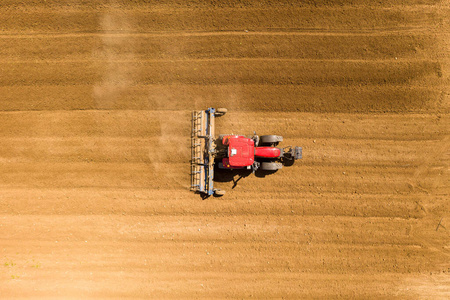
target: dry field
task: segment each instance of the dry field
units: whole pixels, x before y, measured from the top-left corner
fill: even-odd
[[[1,0],[0,5],[0,298],[111,298],[209,298],[213,297],[356,298],[450,298],[450,188],[449,184],[450,138],[450,3],[446,0],[306,0],[302,1],[240,0],[109,1],[91,0]],[[216,184],[229,192],[224,197],[204,199],[189,191],[190,110],[227,106],[229,113],[216,121],[216,133],[277,134],[284,135],[286,144],[303,146],[303,160],[264,178],[251,175],[234,183],[231,177]]]

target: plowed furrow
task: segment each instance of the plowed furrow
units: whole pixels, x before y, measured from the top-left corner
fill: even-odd
[[[375,9],[364,7],[357,8],[351,7],[342,8],[338,7],[328,8],[287,8],[259,9],[253,8],[236,10],[232,9],[168,9],[154,10],[150,9],[138,10],[111,9],[102,11],[35,9],[31,8],[27,10],[18,10],[0,9],[0,21],[3,33],[19,31],[30,32],[91,32],[100,30],[111,31],[163,31],[186,30],[259,30],[267,28],[347,29],[354,28],[366,29],[379,28],[385,29],[403,27],[439,27],[439,15],[434,7],[418,7],[405,10],[401,7],[393,9]]]
[[[411,84],[407,85],[360,86],[354,85],[344,87],[338,86],[294,85],[230,84],[210,85],[186,84],[166,85],[168,84],[132,85],[123,84],[119,85],[98,83],[94,86],[87,84],[83,85],[65,86],[44,84],[37,86],[6,86],[0,87],[1,96],[1,111],[36,110],[42,111],[65,110],[91,110],[96,109],[105,110],[150,110],[154,111],[202,109],[209,106],[222,107],[228,107],[232,113],[227,118],[238,112],[289,112],[293,111],[325,113],[330,112],[373,112],[377,113],[392,112],[426,113],[432,111],[448,111],[442,104],[442,96],[446,94],[441,86],[425,87]],[[327,100],[329,96],[333,101]]]
[[[168,61],[156,62],[128,62],[122,63],[113,61],[108,63],[96,62],[89,63],[73,62],[58,63],[54,62],[32,63],[3,63],[0,75],[0,86],[66,85],[91,84],[97,85],[98,94],[102,92],[102,86],[106,89],[119,89],[124,86],[140,84],[199,84],[203,85],[234,84],[298,85],[333,86],[378,85],[392,84],[403,85],[416,84],[429,85],[438,82],[442,76],[441,63],[432,61],[406,62],[397,61],[393,62],[363,62],[303,61],[269,60],[260,59],[256,60],[242,60],[184,61],[172,62]],[[19,72],[27,69],[26,73]]]
[[[52,61],[58,60],[62,63],[66,60],[83,60],[87,61],[106,60],[127,60],[145,61],[153,59],[193,60],[227,58],[258,58],[291,59],[356,60],[410,59],[415,61],[420,58],[427,59],[435,58],[438,46],[436,38],[422,32],[386,33],[382,32],[374,36],[372,32],[357,34],[350,32],[344,35],[343,33],[313,32],[220,32],[216,34],[210,32],[200,33],[144,34],[140,33],[132,34],[97,34],[61,35],[32,35],[26,38],[22,35],[12,37],[7,35],[1,37],[3,47],[0,50],[0,58],[10,61],[28,60],[33,61],[39,60]]]

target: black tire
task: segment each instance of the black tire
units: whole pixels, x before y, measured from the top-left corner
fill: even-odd
[[[227,109],[225,108],[217,108],[215,111],[215,116],[218,117],[225,115],[227,113]]]
[[[281,163],[271,162],[262,162],[260,168],[261,170],[268,171],[274,171],[278,170],[282,168],[282,164]]]
[[[219,197],[223,196],[224,194],[225,196],[226,191],[218,189],[217,189],[215,190],[214,191],[214,196]]]
[[[267,145],[278,144],[278,143],[283,141],[283,137],[282,136],[272,135],[262,135],[264,136],[260,136],[260,144],[263,145]]]

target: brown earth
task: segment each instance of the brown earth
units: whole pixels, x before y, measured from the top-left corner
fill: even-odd
[[[450,2],[431,0],[376,1],[362,0],[300,1],[241,0],[219,1],[151,1],[3,0],[0,7],[0,298],[111,298],[210,298],[214,297],[355,298],[450,298],[449,110]],[[303,146],[304,160],[264,178],[250,175],[238,181],[235,187],[231,177],[215,184],[228,191],[224,197],[203,199],[189,191],[190,110],[227,106],[229,114],[217,120],[217,133],[283,134],[286,144]]]

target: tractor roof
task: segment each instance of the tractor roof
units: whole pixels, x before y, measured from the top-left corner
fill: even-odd
[[[228,153],[229,163],[231,166],[240,167],[249,166],[253,164],[254,160],[254,140],[240,136],[234,137],[229,138],[228,145]]]

